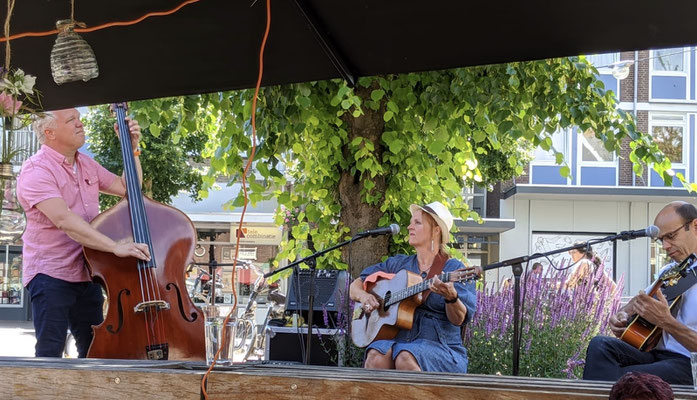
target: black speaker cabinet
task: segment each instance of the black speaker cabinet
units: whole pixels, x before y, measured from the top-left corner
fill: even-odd
[[[338,312],[341,301],[346,301],[345,294],[348,275],[346,270],[322,270],[315,270],[313,311],[325,311]],[[289,286],[289,290],[286,300],[286,312],[301,311],[308,311],[309,303],[310,269],[300,269],[299,272],[294,272],[290,279]]]
[[[269,326],[266,331],[266,339],[265,358],[271,362],[292,362],[303,363],[304,351],[306,340],[307,327],[293,328],[295,327],[279,327]],[[321,329],[315,328],[312,330],[311,345],[310,364],[314,365],[337,366],[341,362],[338,357],[335,336],[338,330],[336,329]]]

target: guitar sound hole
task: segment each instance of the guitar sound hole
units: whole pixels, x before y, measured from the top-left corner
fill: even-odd
[[[383,310],[386,312],[389,308],[390,307],[388,304],[391,298],[391,292],[388,291],[385,295],[384,297],[383,304]]]

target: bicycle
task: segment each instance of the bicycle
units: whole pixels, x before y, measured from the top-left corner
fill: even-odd
[[[197,271],[196,277],[193,284],[187,279],[187,289],[191,298],[194,303],[203,303],[210,304],[211,290],[211,276],[209,272],[203,268],[191,264],[187,272],[191,273]],[[222,293],[224,286],[221,274],[223,269],[219,267],[215,279],[215,287],[216,297],[215,302],[220,304],[224,302],[224,297]]]
[[[266,331],[271,321],[283,317],[285,306],[285,295],[279,293],[277,288],[270,290],[267,296],[268,302],[268,308],[263,324],[257,326],[256,321],[257,298],[262,289],[267,288],[264,284],[262,276],[254,284],[254,288],[251,294],[243,315],[239,319],[237,325],[235,343],[235,353],[242,354],[241,361],[245,362],[253,355],[258,359],[263,359],[265,352]]]

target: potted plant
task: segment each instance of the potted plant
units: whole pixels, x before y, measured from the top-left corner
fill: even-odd
[[[15,136],[17,131],[27,129],[31,124],[33,117],[38,111],[38,94],[34,89],[35,77],[24,73],[21,69],[6,70],[2,69],[0,73],[0,113],[2,129],[2,136],[0,140],[0,204],[0,244],[12,244],[22,235],[26,226],[26,218],[17,200],[16,193],[16,179],[13,169],[12,161],[17,155],[21,154],[26,150],[17,145]]]

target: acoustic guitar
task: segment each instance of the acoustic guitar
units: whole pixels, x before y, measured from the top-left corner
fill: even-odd
[[[676,312],[676,305],[679,304],[683,293],[693,286],[697,281],[697,272],[695,268],[689,269],[697,260],[696,254],[692,254],[682,261],[682,262],[671,267],[662,272],[660,276],[652,285],[648,295],[655,298],[658,290],[661,290],[669,305],[671,312],[674,316]],[[662,329],[651,323],[637,314],[630,318],[631,322],[623,333],[620,339],[642,351],[649,351],[657,345],[662,336]]]
[[[422,292],[428,290],[435,277],[423,281],[421,276],[406,270],[401,270],[389,279],[382,279],[368,286],[367,291],[376,297],[381,306],[367,314],[359,302],[355,303],[351,328],[351,339],[357,347],[364,347],[376,340],[389,339],[394,338],[400,330],[408,330],[412,328],[415,309],[426,299]],[[442,282],[463,282],[475,279],[479,276],[480,269],[472,267],[451,271],[437,275]],[[369,277],[366,282],[370,281]]]

